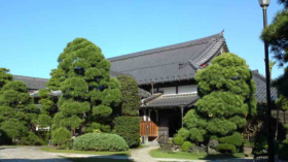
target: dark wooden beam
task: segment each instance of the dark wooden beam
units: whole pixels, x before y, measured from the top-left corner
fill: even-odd
[[[182,105],[180,106],[181,116],[181,128],[183,128],[183,122],[184,110],[184,106]]]

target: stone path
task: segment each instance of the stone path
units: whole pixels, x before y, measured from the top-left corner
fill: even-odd
[[[139,162],[157,162],[157,160],[156,159],[151,157],[149,153],[151,150],[159,148],[159,146],[155,145],[151,146],[147,146],[142,148],[135,149],[131,151],[131,157],[134,161]]]

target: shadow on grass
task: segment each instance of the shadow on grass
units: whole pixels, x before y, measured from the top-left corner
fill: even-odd
[[[91,155],[106,156],[110,156],[108,155],[115,156],[129,156],[130,152],[128,151],[118,152],[102,151],[86,151],[72,150],[58,149],[54,147],[42,147],[41,150],[43,151],[56,153],[73,154],[80,154]]]
[[[243,159],[244,161],[244,156],[245,158],[244,154],[209,154],[205,156],[206,157],[200,158],[198,159],[207,160],[226,160],[224,159],[228,160],[229,158],[229,160],[236,159],[234,160],[239,160]],[[253,161],[253,159],[245,159],[245,161],[251,161],[249,160]]]
[[[16,159],[18,158],[12,159],[0,159],[1,162],[36,162],[134,162],[133,160],[129,159],[129,157],[128,156],[124,157],[124,156],[117,157],[116,155],[114,156],[109,155],[107,156],[101,156],[93,157],[95,156],[89,157],[83,157],[75,158],[71,158],[47,159]]]
[[[253,161],[253,159],[247,159],[243,153],[227,154],[208,154],[204,152],[198,153],[180,152],[161,151],[160,149],[156,149],[149,152],[150,155],[155,158],[171,159],[192,160],[198,160],[217,161],[232,161],[236,162],[241,161]]]

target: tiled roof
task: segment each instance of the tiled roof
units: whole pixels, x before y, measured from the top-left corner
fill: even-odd
[[[48,87],[47,86],[47,82],[48,84],[49,79],[43,78],[34,77],[26,76],[17,75],[13,75],[13,79],[16,80],[23,81],[30,90],[38,90],[44,88]],[[123,73],[118,72],[110,71],[110,75],[113,77],[115,77],[119,75],[123,75]],[[126,73],[125,75],[127,75]]]
[[[177,94],[173,95],[161,95],[158,97],[148,102],[144,105],[141,107],[169,107],[182,106],[180,105],[185,106],[193,103],[199,98],[197,94]]]
[[[30,90],[36,90],[40,89],[45,88],[48,81],[48,79],[40,78],[32,77],[17,75],[13,75],[13,79],[16,80],[23,81]]]
[[[258,103],[266,103],[266,84],[265,77],[260,74],[259,74],[257,70],[253,70],[255,71],[252,71],[253,77],[254,82],[255,80],[256,86],[256,98]],[[277,89],[273,87],[271,89],[271,96],[272,100],[275,100],[277,97]]]
[[[151,83],[166,82],[180,80],[192,79],[194,76],[196,71],[199,66],[206,63],[212,59],[216,55],[220,54],[221,47],[226,46],[225,40],[223,36],[223,32],[215,35],[187,42],[163,47],[144,51],[121,56],[108,59],[112,62],[111,70],[123,73],[129,74],[135,78],[139,85]]]
[[[37,90],[48,87],[47,86],[47,83],[49,79],[40,78],[32,77],[27,76],[13,75],[13,79],[16,80],[23,81],[25,83],[29,90]],[[143,89],[139,88],[138,89],[138,93],[141,98],[146,98],[150,96],[151,94],[147,91]],[[53,96],[61,96],[62,94],[60,90],[56,91],[52,91],[51,94]],[[111,71],[110,74],[113,77],[117,77],[119,75],[123,75],[123,73],[115,72]],[[35,92],[30,95],[34,96],[34,97],[38,95],[38,91]]]
[[[158,100],[153,100],[153,102],[148,102],[150,103],[146,106],[157,106],[178,105],[178,106],[187,102],[188,103],[190,102],[189,99],[193,99],[191,100],[193,101],[197,99],[197,97],[187,96],[163,96],[158,98],[156,99]],[[254,82],[255,80],[256,86],[256,98],[258,103],[265,103],[266,101],[266,90],[265,77],[258,73],[258,71],[252,71]],[[24,82],[28,87],[31,90],[37,90],[43,88],[45,88],[48,81],[48,79],[39,78],[16,75],[12,75],[15,80],[19,80]],[[139,95],[144,98],[151,96],[152,95],[148,92],[144,90],[139,88]],[[277,98],[277,92],[276,88],[272,88],[271,91],[271,95],[273,101]],[[117,74],[119,75],[123,73],[115,73],[110,75],[114,76]]]
[[[192,104],[198,100],[200,98],[195,94],[177,94],[173,95],[158,95],[154,97],[153,96],[151,97],[152,99],[146,102],[147,103],[141,107],[154,107],[158,108],[163,107],[173,107],[184,105],[188,105]],[[266,88],[265,77],[260,74],[259,74],[257,70],[253,71],[252,70],[253,78],[254,82],[255,80],[256,86],[256,97],[257,103],[266,103]],[[275,100],[277,97],[277,92],[276,88],[271,88],[271,96],[272,100]]]

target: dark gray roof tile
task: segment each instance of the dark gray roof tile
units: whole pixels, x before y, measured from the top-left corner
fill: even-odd
[[[35,77],[25,76],[17,75],[13,75],[13,79],[16,80],[23,81],[30,90],[40,90],[38,89],[46,88],[47,86],[47,82],[48,84],[49,79]],[[110,75],[113,77],[116,77],[120,75],[126,75],[128,74],[124,74],[119,72],[110,71]]]
[[[150,101],[141,107],[168,107],[185,106],[193,103],[199,98],[197,94],[176,94],[174,95],[163,95],[156,98]]]
[[[253,77],[254,82],[255,80],[256,88],[256,94],[257,102],[260,103],[266,103],[266,84],[265,77],[260,74],[259,74],[257,70],[253,70],[255,71],[252,71]],[[277,98],[277,89],[273,87],[271,89],[271,96],[272,100],[276,100]]]
[[[29,90],[36,90],[40,89],[45,88],[48,81],[48,79],[40,78],[32,77],[17,75],[13,75],[13,79],[15,80],[22,81],[25,83]]]
[[[108,59],[112,62],[111,70],[119,72],[126,73],[134,77],[138,84],[147,84],[152,82],[156,83],[161,82],[167,82],[185,79],[192,79],[195,74],[195,68],[208,61],[213,57],[218,54],[220,49],[225,43],[223,32],[218,34],[214,35],[200,39],[178,44],[144,51],[121,56],[116,57]]]

